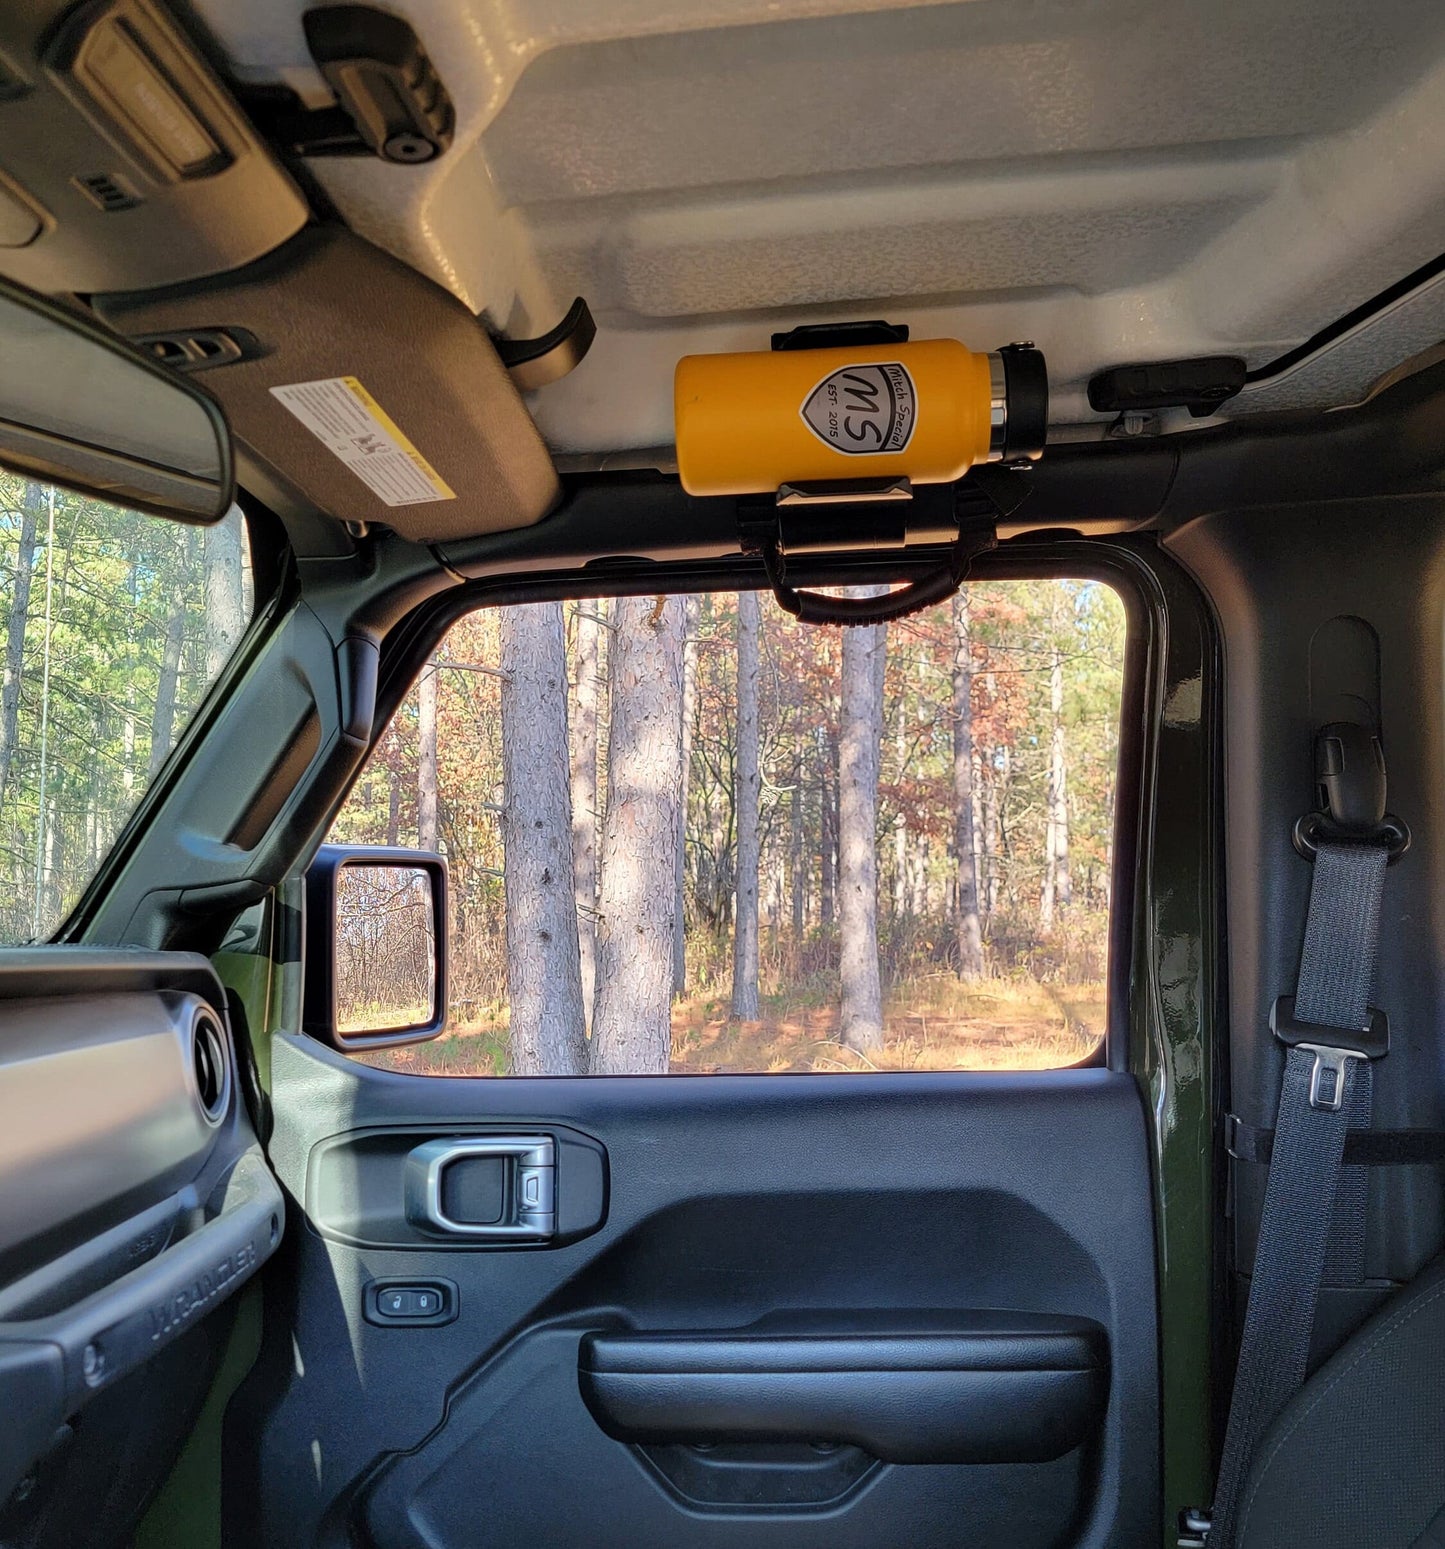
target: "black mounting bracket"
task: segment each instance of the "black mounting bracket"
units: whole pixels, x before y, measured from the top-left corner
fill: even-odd
[[[850,626],[872,625],[901,618],[948,598],[960,587],[975,556],[996,546],[999,507],[979,485],[966,478],[955,484],[933,484],[907,488],[907,480],[871,481],[883,487],[870,492],[854,482],[831,492],[827,486],[787,486],[774,497],[739,498],[737,505],[738,530],[742,552],[761,556],[778,606],[804,623]],[[911,544],[947,545],[946,558],[899,590],[870,598],[837,598],[795,588],[787,578],[789,555],[854,554],[903,550]]]
[[[1093,410],[1121,415],[1173,407],[1186,407],[1194,418],[1213,414],[1220,405],[1238,393],[1246,384],[1246,362],[1238,357],[1220,356],[1120,366],[1096,373],[1088,383],[1088,400]]]
[[[905,324],[891,324],[882,320],[800,325],[790,330],[771,335],[771,350],[776,352],[845,347],[861,347],[907,343],[910,337],[909,326]]]
[[[411,25],[403,19],[365,5],[343,4],[307,10],[302,19],[311,56],[337,97],[337,107],[308,108],[292,89],[279,86],[239,88],[238,96],[260,132],[282,151],[300,157],[373,155],[397,164],[418,164],[433,160],[450,146],[456,124],[452,100]]]

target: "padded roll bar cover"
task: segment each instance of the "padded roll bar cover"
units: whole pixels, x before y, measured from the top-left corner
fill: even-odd
[[[127,336],[208,328],[243,329],[259,340],[260,354],[205,371],[197,378],[223,404],[237,439],[324,511],[339,519],[385,524],[412,541],[449,541],[532,525],[548,512],[561,493],[549,452],[480,321],[459,301],[419,273],[339,225],[309,226],[276,252],[227,276],[165,291],[105,295],[94,300],[99,313]],[[399,506],[386,505],[271,393],[270,388],[346,376],[355,376],[452,490],[456,498]]]

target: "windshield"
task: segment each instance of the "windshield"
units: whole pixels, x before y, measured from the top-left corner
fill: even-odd
[[[199,528],[162,520],[0,471],[0,628],[3,632],[3,687],[0,691],[0,863],[7,882],[0,900],[0,942],[42,940],[55,932],[77,901],[241,636],[252,607],[251,572],[244,520],[236,508],[216,527]]]

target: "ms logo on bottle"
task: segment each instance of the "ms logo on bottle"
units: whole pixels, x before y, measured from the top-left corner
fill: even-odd
[[[916,395],[913,380],[901,362],[843,366],[829,374],[811,391],[800,409],[803,420],[826,445],[846,454],[900,453],[908,444],[916,421]]]

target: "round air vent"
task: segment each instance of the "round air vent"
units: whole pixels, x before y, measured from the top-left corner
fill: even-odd
[[[228,1101],[230,1076],[225,1036],[215,1018],[207,1012],[199,1012],[195,1018],[192,1029],[192,1054],[198,1097],[209,1120],[217,1121],[224,1115]]]

